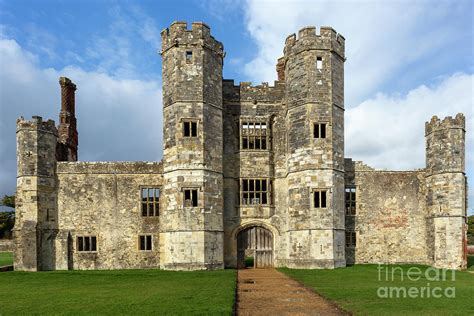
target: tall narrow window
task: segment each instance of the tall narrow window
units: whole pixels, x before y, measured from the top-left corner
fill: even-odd
[[[241,201],[242,205],[265,205],[269,204],[271,200],[270,191],[270,181],[267,179],[241,179],[241,185],[240,189]]]
[[[198,190],[196,189],[185,189],[184,192],[184,206],[187,207],[197,207],[198,205]]]
[[[315,123],[313,126],[313,137],[316,138],[326,138],[326,123]]]
[[[97,245],[96,236],[78,236],[77,239],[77,250],[80,252],[96,252],[97,250]]]
[[[141,191],[141,206],[142,216],[159,216],[159,210],[160,190],[157,188],[142,188]]]
[[[142,251],[149,251],[153,250],[153,240],[152,235],[140,235],[139,238],[139,250]]]
[[[327,191],[325,190],[318,190],[313,192],[313,202],[314,208],[326,208],[327,206]]]
[[[184,137],[197,137],[197,122],[195,121],[183,121],[183,133]]]
[[[356,215],[356,188],[354,187],[346,187],[345,190],[345,201],[346,215]]]
[[[192,63],[192,59],[193,55],[192,51],[186,51],[185,55],[186,59],[186,63]]]
[[[346,247],[356,247],[356,232],[354,231],[346,231],[345,235],[346,241]]]
[[[317,69],[320,70],[323,68],[322,59],[322,57],[317,57],[316,66]]]
[[[246,121],[241,123],[240,134],[241,132],[241,149],[248,150],[266,150],[268,147],[268,138],[269,134],[268,127],[266,122],[254,122]]]

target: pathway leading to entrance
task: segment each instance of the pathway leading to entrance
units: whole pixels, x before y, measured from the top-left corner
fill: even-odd
[[[237,299],[237,315],[333,315],[347,315],[323,298],[282,273],[274,269],[242,269],[238,270]]]

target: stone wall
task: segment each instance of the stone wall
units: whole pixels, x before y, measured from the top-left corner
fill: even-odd
[[[14,245],[14,240],[10,239],[0,239],[0,252],[13,252],[15,248]]]
[[[142,268],[157,268],[159,264],[159,242],[160,217],[143,217],[141,213],[141,187],[162,187],[162,163],[139,162],[59,162],[57,167],[58,195],[58,217],[50,220],[57,221],[59,232],[55,241],[55,269],[60,270],[71,269],[119,269]],[[97,236],[97,252],[77,252],[77,236]],[[149,251],[140,251],[138,245],[140,234],[153,234],[153,249]]]
[[[357,245],[355,250],[350,248],[346,249],[347,260],[351,263],[429,263],[427,238],[428,234],[425,198],[426,194],[425,183],[425,171],[387,171],[375,170],[357,162],[346,160],[346,185],[353,185],[356,189],[356,216],[346,215],[346,230],[356,232]]]

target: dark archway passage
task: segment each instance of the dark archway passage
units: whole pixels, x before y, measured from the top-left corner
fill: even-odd
[[[237,236],[237,267],[242,269],[247,267],[260,268],[266,268],[273,267],[273,236],[272,232],[262,227],[252,227],[241,231]]]

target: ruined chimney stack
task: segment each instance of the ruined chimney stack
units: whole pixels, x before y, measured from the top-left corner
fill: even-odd
[[[286,58],[283,57],[279,58],[276,67],[278,81],[285,81],[285,59]]]
[[[68,78],[64,77],[60,77],[59,81],[61,88],[61,112],[67,112],[71,113],[75,116],[75,97],[76,85]]]
[[[60,123],[58,129],[58,135],[57,158],[58,161],[77,161],[78,136],[76,123],[75,110],[75,97],[76,85],[68,78],[64,77],[60,77],[59,81],[61,88],[61,110],[59,116]]]

